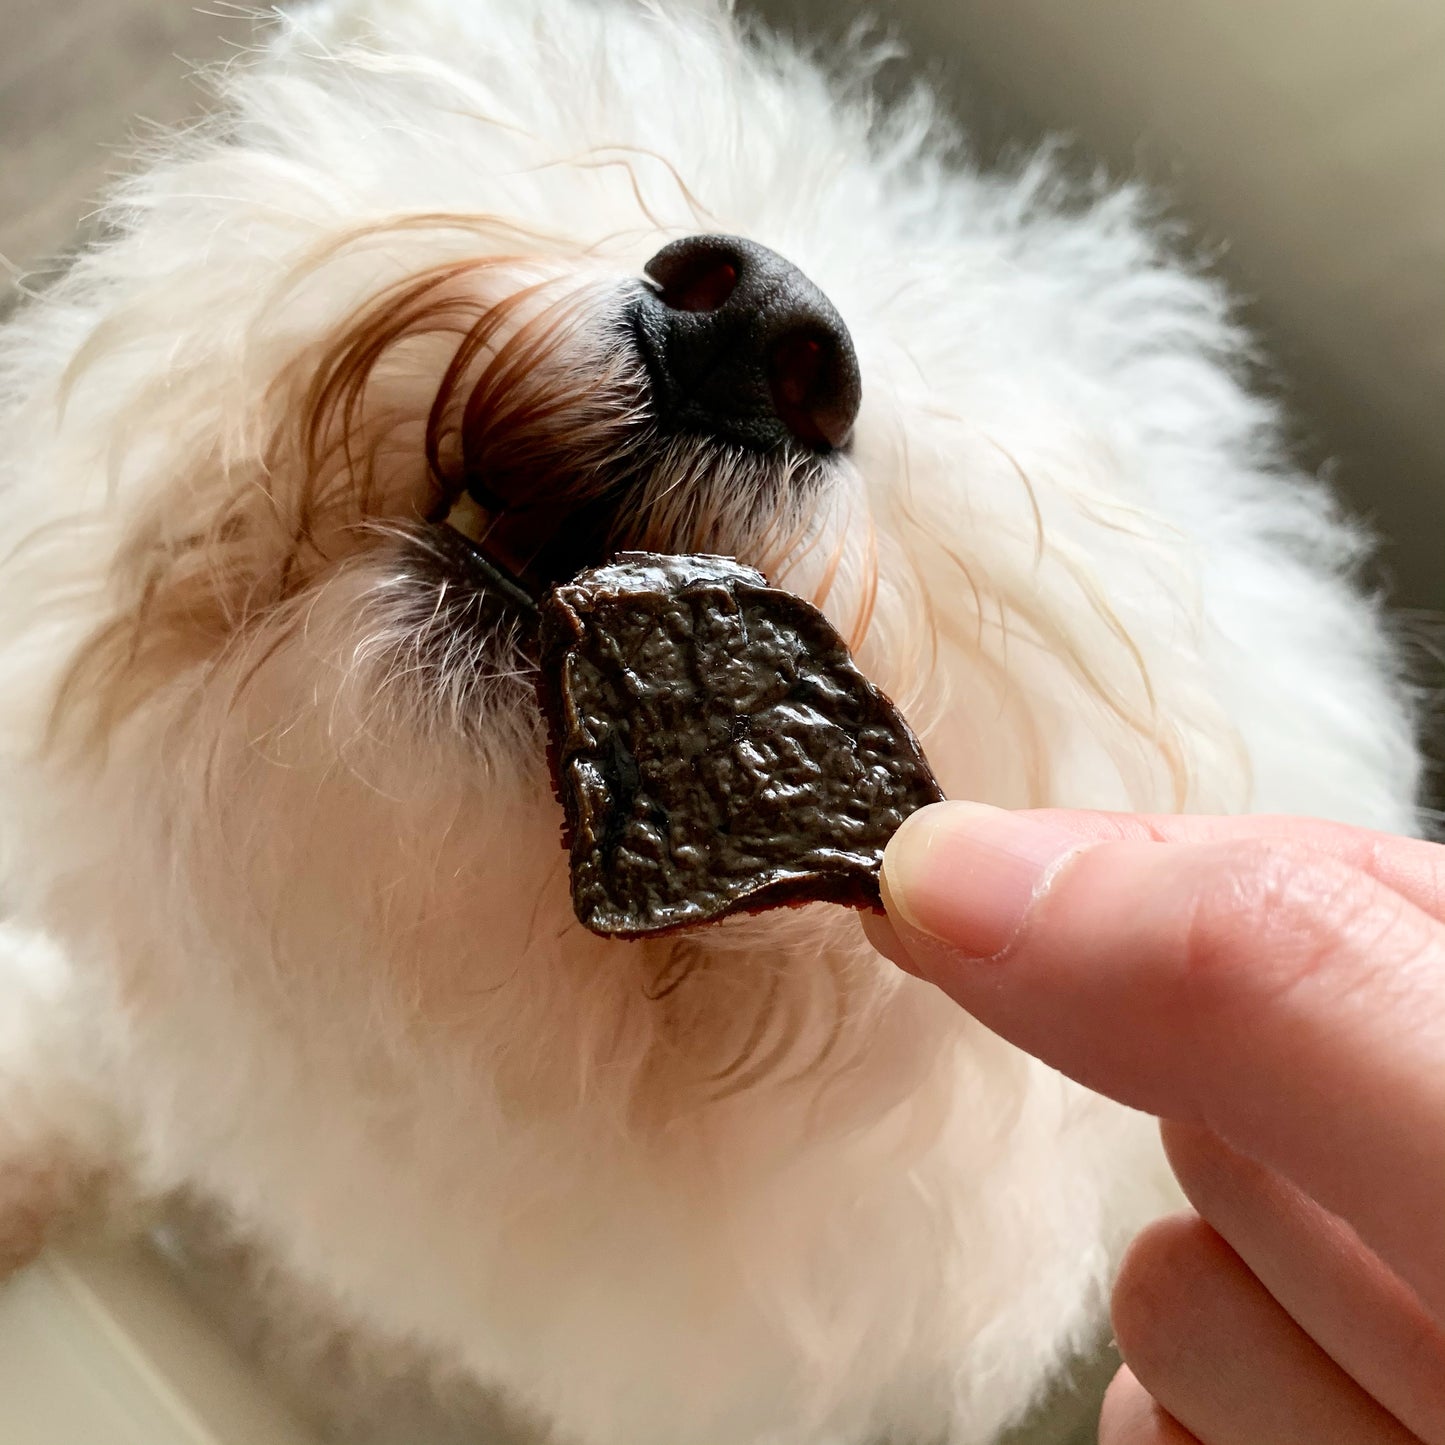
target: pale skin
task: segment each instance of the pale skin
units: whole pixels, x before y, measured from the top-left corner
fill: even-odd
[[[875,944],[899,965],[937,985],[988,1027],[1089,1087],[1160,1118],[1167,1155],[1194,1210],[1150,1226],[1126,1253],[1113,1297],[1113,1327],[1125,1363],[1104,1400],[1099,1445],[1445,1445],[1445,847],[1304,819],[1147,817],[1065,812],[1012,813],[949,802],[913,815],[894,838],[883,863],[888,918],[868,923]]]

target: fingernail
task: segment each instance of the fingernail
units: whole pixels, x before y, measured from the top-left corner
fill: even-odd
[[[889,913],[910,928],[942,942],[968,958],[990,958],[1005,950],[1017,935],[1032,903],[1062,861],[1083,846],[1079,837],[1023,815],[975,803],[949,802],[926,808],[906,819],[886,848],[882,872],[883,893]]]

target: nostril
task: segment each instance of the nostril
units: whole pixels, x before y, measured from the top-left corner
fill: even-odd
[[[773,349],[770,358],[770,377],[775,401],[794,407],[805,406],[811,393],[815,391],[825,363],[823,342],[816,337],[801,335],[782,339]]]
[[[856,412],[856,402],[838,375],[842,369],[836,347],[827,337],[801,332],[786,336],[774,345],[769,356],[769,381],[774,410],[792,436],[816,448],[833,449],[845,444]]]
[[[665,250],[648,265],[647,272],[658,285],[660,298],[669,309],[687,312],[706,312],[716,310],[726,302],[737,286],[740,272],[736,259],[711,247],[677,251],[671,255]]]

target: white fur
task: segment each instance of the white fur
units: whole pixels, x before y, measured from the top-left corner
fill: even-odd
[[[1085,1094],[986,1034],[931,990],[892,971],[842,909],[814,908],[725,926],[691,944],[702,963],[666,998],[648,996],[678,955],[640,945],[601,943],[572,923],[535,720],[481,685],[456,695],[475,725],[424,727],[395,688],[396,647],[405,643],[406,584],[380,541],[309,575],[299,600],[230,616],[240,651],[181,641],[97,745],[46,742],[60,680],[97,629],[135,605],[148,557],[294,482],[272,448],[294,394],[279,383],[385,288],[452,259],[507,256],[484,276],[497,295],[537,278],[587,300],[632,276],[667,239],[704,230],[754,236],[797,263],[834,301],[855,338],[866,392],[851,460],[840,471],[817,531],[843,558],[826,607],[846,629],[859,614],[876,531],[878,603],[859,656],[906,707],[948,792],[1007,805],[1304,812],[1411,831],[1417,754],[1376,612],[1342,576],[1359,550],[1319,491],[1289,474],[1270,406],[1241,383],[1242,344],[1217,288],[1168,260],[1134,190],[1070,195],[1045,158],[1008,177],[981,175],[959,157],[922,97],[887,115],[782,47],[747,42],[720,9],[623,0],[334,0],[304,13],[222,79],[223,115],[166,146],[107,212],[111,231],[4,330],[0,400],[0,889],[15,924],[0,937],[0,1171],[41,1154],[126,1180],[146,1199],[184,1195],[220,1212],[289,1350],[339,1328],[382,1374],[420,1356],[580,1445],[982,1445],[1028,1409],[1070,1354],[1100,1330],[1112,1264],[1131,1233],[1170,1198],[1150,1123]],[[375,383],[396,446],[383,455],[379,509],[404,519],[419,502],[421,426],[447,349],[423,338]],[[804,591],[820,583],[823,546],[785,560],[783,576]],[[325,1365],[294,1368],[320,1398]]]

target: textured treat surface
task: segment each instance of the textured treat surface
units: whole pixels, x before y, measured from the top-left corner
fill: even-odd
[[[907,814],[942,797],[912,735],[892,704],[861,675],[836,631],[815,608],[729,558],[630,553],[554,589],[542,607],[541,638],[543,693],[551,725],[555,775],[569,834],[574,905],[581,922],[598,933],[634,937],[777,904],[823,899],[876,908],[882,848]]]

